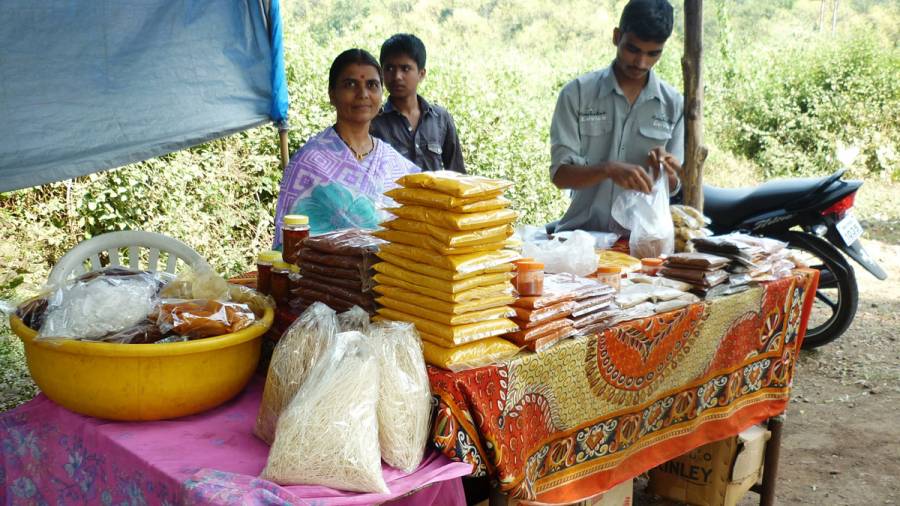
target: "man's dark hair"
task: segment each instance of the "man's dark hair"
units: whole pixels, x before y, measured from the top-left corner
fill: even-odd
[[[329,90],[334,90],[337,85],[337,80],[344,69],[352,64],[356,64],[372,66],[377,70],[380,82],[383,84],[383,69],[373,55],[363,49],[353,48],[340,53],[335,59],[332,64],[329,73]]]
[[[673,6],[666,0],[632,0],[624,7],[619,24],[619,28],[622,33],[632,33],[642,40],[664,43],[671,35],[673,28]]]
[[[425,68],[426,62],[426,51],[424,43],[415,35],[402,33],[393,35],[382,44],[379,58],[382,66],[387,58],[399,55],[405,55],[414,60],[420,70]]]

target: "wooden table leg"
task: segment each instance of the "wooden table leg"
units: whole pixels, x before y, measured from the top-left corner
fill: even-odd
[[[760,506],[774,506],[775,502],[775,490],[780,452],[782,429],[785,418],[783,414],[769,419],[768,424],[768,429],[771,434],[765,448],[764,466],[762,482],[760,489]]]

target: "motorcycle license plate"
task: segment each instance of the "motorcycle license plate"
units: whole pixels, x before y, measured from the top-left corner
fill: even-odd
[[[836,228],[842,238],[848,246],[851,245],[859,239],[863,234],[863,228],[857,219],[852,215],[848,215],[836,224]]]

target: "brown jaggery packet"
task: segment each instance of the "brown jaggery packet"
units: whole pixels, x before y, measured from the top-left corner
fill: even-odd
[[[368,278],[359,280],[353,279],[345,279],[333,277],[329,277],[308,272],[302,275],[302,278],[324,284],[329,284],[353,291],[357,291],[363,293],[371,291],[375,284],[374,280],[372,278]]]
[[[378,262],[378,258],[373,255],[363,255],[359,256],[355,255],[342,255],[323,253],[313,249],[304,247],[299,250],[300,263],[312,263],[327,266],[358,270],[362,272],[369,269],[373,264]]]
[[[707,253],[693,252],[686,253],[678,253],[670,255],[666,258],[665,265],[675,267],[683,267],[695,269],[712,270],[717,270],[726,266],[731,262],[730,258]]]
[[[347,300],[335,295],[308,288],[300,288],[295,293],[289,304],[292,310],[298,310],[309,307],[316,302],[320,302],[339,312],[348,311],[354,306],[358,306],[370,313],[374,315],[375,309],[374,299],[371,295],[353,300]]]
[[[302,245],[306,248],[310,248],[325,254],[348,256],[362,256],[374,254],[378,251],[380,246],[387,242],[374,236],[368,231],[360,229],[345,229],[307,238]]]
[[[178,300],[163,301],[159,307],[156,322],[163,334],[173,333],[193,339],[216,336],[235,332],[248,326],[254,322],[256,317],[253,311],[245,304],[202,299]]]
[[[664,267],[661,272],[662,276],[688,282],[694,285],[704,287],[710,287],[715,286],[724,282],[728,279],[728,274],[725,270],[709,271],[669,267]]]
[[[302,277],[296,280],[295,285],[290,292],[293,297],[303,297],[304,292],[315,291],[323,294],[327,294],[350,302],[357,303],[361,306],[372,301],[373,298],[364,294],[358,290],[349,290],[332,284],[320,282],[309,278]]]
[[[314,263],[301,263],[300,268],[300,273],[304,276],[311,273],[328,278],[337,278],[351,280],[361,281],[366,278],[371,277],[372,273],[365,271],[325,265]]]

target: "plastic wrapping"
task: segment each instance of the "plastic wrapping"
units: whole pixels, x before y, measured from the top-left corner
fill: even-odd
[[[684,292],[689,291],[693,286],[689,283],[688,283],[674,279],[657,276],[649,276],[642,274],[634,274],[629,276],[629,280],[635,283],[649,284],[657,286],[661,286],[675,289]]]
[[[515,275],[510,272],[499,272],[476,275],[457,280],[435,277],[408,270],[393,263],[383,262],[373,266],[376,271],[387,276],[415,285],[426,287],[431,289],[448,293],[457,293],[473,289],[477,287],[495,286],[502,283],[504,287],[512,288],[511,284],[505,284]]]
[[[553,320],[538,326],[509,333],[504,336],[516,343],[521,344],[551,334],[562,334],[573,329],[573,321],[567,318]]]
[[[429,364],[456,372],[473,368],[481,367],[512,358],[519,352],[520,347],[502,338],[493,337],[462,345],[449,348],[427,341],[423,342],[425,359]]]
[[[628,308],[622,308],[622,310],[619,314],[612,318],[609,323],[610,325],[625,321],[628,321],[636,319],[645,318],[656,314],[655,304],[651,302],[643,302]]]
[[[507,306],[502,306],[465,312],[450,312],[445,309],[452,309],[452,305],[448,307],[442,306],[422,306],[385,296],[375,299],[381,306],[421,317],[440,324],[449,325],[459,325],[475,323],[482,321],[513,316],[515,312]]]
[[[464,213],[486,211],[509,207],[510,201],[500,196],[503,190],[498,190],[493,196],[485,195],[467,198],[463,197],[455,197],[442,192],[419,188],[404,188],[400,187],[388,191],[384,194],[403,205],[416,205],[435,208]]]
[[[369,279],[371,271],[362,271],[358,269],[349,269],[312,263],[304,263],[300,265],[300,273],[304,276],[311,274],[327,278],[336,278],[360,282],[364,287],[368,277]]]
[[[37,339],[81,339],[92,340],[133,327],[146,320],[158,303],[158,293],[162,282],[150,273],[126,271],[119,269],[114,270],[93,272],[79,278],[71,284],[56,290],[48,297],[48,305]]]
[[[515,306],[531,309],[537,309],[553,305],[561,302],[599,296],[612,293],[612,288],[595,280],[569,274],[555,274],[545,276],[543,294],[539,297],[520,297]]]
[[[616,297],[611,292],[610,294],[578,300],[572,309],[571,314],[574,319],[584,315],[603,309],[611,305]]]
[[[454,292],[419,285],[383,274],[375,274],[375,281],[381,284],[375,286],[375,291],[381,294],[388,295],[391,287],[399,288],[445,302],[460,304],[471,302],[481,301],[492,305],[483,308],[492,307],[496,303],[497,305],[510,304],[515,301],[511,284],[505,281],[491,285],[480,286],[466,290]],[[455,285],[451,284],[450,289]]]
[[[355,292],[363,293],[371,291],[374,284],[372,278],[367,276],[366,279],[348,279],[333,277],[329,277],[306,271],[306,273],[302,274],[302,278],[316,283],[331,285]]]
[[[271,359],[255,427],[254,434],[268,444],[274,442],[276,424],[281,413],[291,401],[327,348],[331,345],[333,338],[338,330],[338,321],[335,312],[324,304],[314,303],[286,330],[277,343]]]
[[[505,264],[509,265],[508,270],[514,267],[509,263],[521,257],[517,252],[510,250],[503,250],[470,254],[466,255],[444,256],[437,255],[432,251],[402,244],[388,243],[382,247],[379,257],[388,262],[391,257],[398,257],[418,263],[427,265],[462,276],[469,275],[474,275]],[[405,265],[414,271],[410,262],[403,262],[399,265]]]
[[[360,256],[374,254],[384,242],[376,237],[372,236],[370,231],[359,229],[344,229],[307,238],[302,245],[306,248],[310,248],[326,254],[349,256]]]
[[[145,320],[132,327],[114,333],[108,334],[96,340],[109,343],[130,344],[150,344],[159,342],[165,338],[163,333],[155,321]],[[190,340],[189,336],[183,336],[177,335],[168,337],[181,338],[182,341]]]
[[[26,302],[16,307],[14,311],[16,316],[20,318],[26,326],[32,329],[39,329],[43,324],[48,306],[48,299],[45,297],[40,297]]]
[[[620,237],[618,234],[610,232],[604,232],[580,230],[571,230],[567,231],[557,232],[553,234],[553,238],[568,240],[577,232],[585,233],[593,237],[595,249],[605,250],[613,247]]]
[[[407,304],[443,313],[456,315],[506,306],[516,301],[515,296],[504,287],[484,287],[476,289],[472,292],[481,290],[482,296],[461,301],[447,301],[430,297],[419,290],[412,290],[390,285],[377,285],[374,291],[397,301],[401,301]]]
[[[746,261],[751,261],[760,257],[764,252],[763,248],[750,243],[745,240],[739,240],[740,234],[700,238],[691,241],[697,251],[705,252],[727,256],[734,259],[742,259]]]
[[[538,309],[530,309],[519,307],[514,307],[515,314],[515,319],[522,329],[532,328],[550,321],[562,318],[569,316],[577,302],[569,300]]]
[[[378,308],[377,313],[386,319],[413,323],[419,332],[432,335],[454,345],[458,345],[489,337],[501,335],[515,330],[519,327],[509,319],[503,318],[482,321],[477,323],[458,325],[447,325],[434,322],[430,320],[388,308]]]
[[[290,301],[290,307],[297,309],[304,309],[317,301],[327,305],[336,311],[342,312],[350,310],[353,306],[358,306],[367,311],[374,312],[375,306],[374,301],[374,297],[371,293],[350,299],[345,299],[330,293],[323,292],[315,289],[303,287],[299,287],[294,293],[294,298]]]
[[[621,225],[631,231],[629,241],[630,255],[640,258],[655,258],[674,252],[674,229],[669,206],[669,198],[668,179],[665,175],[664,171],[660,171],[650,194],[632,190],[624,190],[614,202],[611,211],[612,217]]]
[[[381,456],[386,463],[407,473],[413,472],[420,464],[430,435],[431,409],[431,392],[420,339],[413,324],[398,322],[377,322],[369,328],[368,338],[378,352],[381,375],[379,400],[377,410]]]
[[[572,318],[573,326],[578,330],[589,327],[593,327],[602,322],[611,322],[613,318],[614,318],[622,312],[618,307],[614,306],[608,309],[600,310],[587,314],[582,315],[576,318]]]
[[[356,492],[385,493],[390,492],[382,476],[377,409],[380,389],[379,359],[365,336],[357,332],[345,332],[334,336],[333,343],[322,356],[278,420],[274,441],[261,477],[283,485],[318,485]]]
[[[582,276],[586,276],[597,270],[597,257],[594,246],[594,239],[588,233],[581,231],[576,231],[566,240],[556,238],[547,241],[531,242],[526,242],[523,247],[523,255],[544,264],[544,272],[549,273],[561,273],[565,272]]]
[[[398,185],[408,188],[421,188],[435,191],[456,197],[492,197],[497,195],[514,184],[510,181],[494,179],[479,176],[459,174],[455,171],[442,171],[424,172],[405,175],[396,181]]]
[[[353,306],[352,308],[337,315],[338,327],[339,332],[357,331],[366,334],[369,328],[370,320],[370,314],[362,308],[358,306]]]
[[[224,301],[229,301],[229,289],[227,281],[222,277],[208,268],[185,271],[166,285],[160,292],[160,298],[189,300],[198,299],[204,299]]]
[[[456,213],[444,210],[419,206],[404,206],[397,208],[389,208],[388,211],[399,218],[434,224],[443,228],[459,231],[467,231],[494,227],[514,222],[519,215],[516,211],[509,209],[498,209],[474,213]]]
[[[714,270],[726,267],[732,261],[728,258],[705,253],[693,252],[689,253],[678,253],[668,256],[665,262],[666,266],[675,267],[683,267],[693,269]]]
[[[705,287],[712,287],[726,281],[728,277],[728,273],[723,270],[711,271],[665,267],[661,272],[662,276],[669,277],[688,282],[694,285]]]
[[[354,303],[364,308],[371,305],[372,298],[370,294],[364,294],[357,290],[349,290],[332,284],[324,283],[311,279],[301,277],[296,280],[296,288],[292,290],[292,296],[309,299],[320,294],[328,295],[334,298]]]
[[[159,307],[156,322],[163,335],[172,333],[195,339],[210,337],[236,332],[252,324],[255,320],[255,314],[246,304],[242,304],[205,299],[185,300],[166,299],[162,301]]]
[[[405,219],[395,219],[382,224],[386,229],[429,235],[445,247],[452,247],[456,248],[467,247],[488,243],[493,243],[507,239],[514,234],[514,228],[510,224],[467,231],[458,231],[444,228],[428,223]]]
[[[441,242],[426,234],[393,230],[388,229],[374,232],[376,236],[390,242],[408,245],[428,250],[432,250],[442,255],[460,255],[499,250],[504,248],[508,244],[506,240],[461,247],[446,247]]]
[[[378,260],[373,254],[359,255],[342,255],[323,253],[313,249],[304,247],[299,250],[299,254],[300,264],[308,263],[312,263],[324,266],[335,267],[358,271],[362,274],[369,269]]]
[[[607,250],[598,252],[598,266],[616,266],[621,268],[623,273],[627,273],[639,271],[642,265],[640,260],[625,253],[609,250]]]

